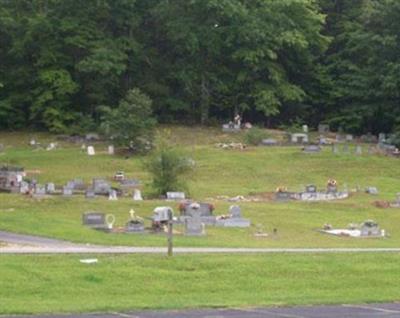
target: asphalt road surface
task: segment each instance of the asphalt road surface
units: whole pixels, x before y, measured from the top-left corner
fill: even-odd
[[[142,311],[121,313],[95,314],[59,315],[25,316],[0,316],[2,318],[8,317],[19,318],[37,318],[41,317],[54,318],[400,318],[400,303],[396,304],[351,305],[328,306],[306,307],[274,308],[238,309],[220,309],[198,310],[172,311]]]
[[[36,236],[12,233],[5,231],[0,231],[0,241],[10,245],[0,246],[0,254],[128,254],[135,253],[162,254],[167,253],[167,247],[139,247],[117,246],[106,246],[86,244],[81,244],[60,240]],[[207,247],[174,247],[174,254],[211,253],[218,253],[237,254],[256,253],[260,254],[269,253],[299,253],[303,254],[310,253],[372,253],[391,252],[400,253],[400,248],[229,248]]]

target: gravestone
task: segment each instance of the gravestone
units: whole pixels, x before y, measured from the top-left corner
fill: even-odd
[[[108,154],[110,155],[114,155],[115,153],[114,145],[109,145],[108,148]]]
[[[86,133],[85,139],[88,141],[96,141],[100,140],[100,136],[96,133],[88,133],[87,135]]]
[[[285,201],[289,201],[291,198],[291,193],[287,192],[283,192],[279,191],[275,193],[275,199],[278,201],[284,202]]]
[[[229,214],[230,214],[232,218],[241,218],[241,210],[240,206],[235,205],[231,205],[233,206],[230,206],[229,210]]]
[[[346,134],[345,140],[347,141],[345,142],[349,142],[353,141],[353,135],[351,134]]]
[[[304,143],[308,143],[309,141],[308,135],[304,133],[294,133],[290,136],[292,144],[293,143],[298,143],[302,144]]]
[[[261,141],[261,145],[266,146],[273,146],[278,145],[278,141],[276,139],[270,138],[266,138],[268,139],[264,139]]]
[[[57,148],[57,143],[50,143],[46,148],[47,151],[49,151],[53,150]]]
[[[94,156],[95,154],[95,150],[93,146],[88,146],[87,149],[87,154],[90,156]]]
[[[304,145],[303,152],[308,153],[317,153],[321,152],[322,148],[318,145],[306,145],[305,147]]]
[[[122,187],[131,188],[139,186],[141,184],[139,180],[135,179],[124,179],[119,181],[121,186]]]
[[[379,193],[377,188],[375,187],[367,187],[365,190],[365,192],[369,194],[376,195]]]
[[[205,227],[203,223],[201,222],[201,218],[198,216],[194,216],[196,217],[187,218],[185,221],[185,235],[190,236],[204,236],[205,234]]]
[[[141,201],[143,200],[141,192],[139,189],[134,189],[133,198],[134,201]]]
[[[362,223],[360,227],[360,236],[364,237],[367,236],[381,236],[381,231],[378,224],[375,222],[371,220],[367,220]]]
[[[304,133],[308,133],[308,129],[309,131],[308,126],[309,125],[304,125],[303,124],[302,129]]]
[[[213,212],[213,207],[212,205],[208,203],[189,202],[185,202],[180,205],[180,211],[181,215],[186,216],[192,217],[197,216],[204,217],[208,217],[212,216]]]
[[[375,147],[373,146],[369,146],[368,149],[368,154],[371,155],[375,153]]]
[[[63,196],[64,196],[68,197],[73,195],[73,189],[67,186],[64,186],[63,189]]]
[[[75,181],[68,181],[66,185],[66,187],[73,189],[75,188]]]
[[[315,193],[317,192],[317,188],[316,186],[311,184],[312,185],[307,185],[306,188],[306,193]]]
[[[170,200],[184,200],[185,198],[185,193],[181,192],[167,192],[166,195],[167,195],[167,199]]]
[[[362,146],[361,145],[357,145],[356,148],[355,152],[357,156],[358,155],[362,155]]]
[[[109,195],[108,200],[114,201],[118,200],[117,191],[113,189],[109,192]]]
[[[321,135],[319,137],[319,145],[328,145],[329,143],[327,139],[326,140],[325,136]]]
[[[34,192],[35,196],[42,196],[46,195],[46,190],[45,186],[40,184],[36,184],[35,189],[34,187]]]
[[[24,181],[23,180],[20,184],[20,193],[22,194],[26,194],[28,193],[30,189],[29,188],[29,183],[28,183]]]
[[[77,178],[72,181],[73,183],[73,189],[76,190],[80,190],[82,191],[86,189],[86,187],[84,181],[81,179],[80,179]]]
[[[95,191],[91,188],[88,188],[85,192],[85,196],[87,199],[91,199],[96,197]]]
[[[241,126],[233,123],[228,123],[230,124],[223,124],[222,127],[222,131],[225,132],[240,132],[241,128],[239,127]]]
[[[343,153],[347,153],[346,154],[350,153],[349,145],[348,144],[344,144],[343,147]]]
[[[0,153],[4,151],[4,145],[0,143]]]
[[[339,153],[339,148],[337,144],[335,142],[332,146],[332,152],[336,154]]]
[[[330,129],[329,125],[327,124],[319,124],[318,127],[318,132],[322,134],[327,133],[329,133]]]
[[[145,228],[143,221],[139,220],[129,220],[126,224],[125,228],[126,232],[131,233],[133,233],[144,232]]]
[[[328,185],[327,188],[327,193],[337,193],[337,186],[335,185]]]
[[[47,193],[52,194],[55,192],[55,184],[53,183],[47,183],[46,185],[46,189]]]
[[[343,139],[341,135],[342,134],[336,134],[335,138],[336,142],[341,142]]]
[[[106,224],[106,217],[104,213],[96,212],[87,212],[82,215],[82,221],[83,225],[96,229],[104,229],[107,227]]]
[[[379,133],[378,139],[379,143],[382,143],[386,141],[386,134],[384,133]]]
[[[107,195],[110,193],[111,189],[111,185],[105,180],[101,178],[94,178],[92,181],[92,187],[95,193],[96,194],[103,195]]]

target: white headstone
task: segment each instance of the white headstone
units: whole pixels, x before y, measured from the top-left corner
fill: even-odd
[[[142,192],[138,189],[134,189],[133,200],[136,201],[142,201],[143,199],[141,193]]]
[[[308,133],[308,125],[303,125],[302,128],[304,133]]]
[[[114,201],[118,200],[117,193],[117,191],[115,190],[111,190],[109,193],[109,200]]]
[[[87,153],[90,157],[91,156],[95,155],[95,150],[93,146],[88,146],[87,149]]]
[[[110,155],[114,155],[115,152],[114,145],[109,145],[108,148],[108,154]]]

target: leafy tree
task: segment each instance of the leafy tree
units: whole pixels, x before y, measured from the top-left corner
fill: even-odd
[[[104,133],[114,141],[118,145],[128,147],[132,150],[140,152],[148,150],[150,149],[153,138],[153,134],[154,126],[156,121],[152,116],[151,99],[146,95],[142,93],[139,89],[135,88],[128,91],[125,97],[120,102],[117,108],[113,109],[109,107],[103,106],[102,110],[103,112],[102,123],[101,127]]]
[[[152,178],[152,182],[151,185],[156,195],[164,195],[169,191],[183,191],[187,190],[187,186],[182,177],[189,172],[192,168],[188,159],[180,150],[170,145],[164,140],[162,140],[150,158],[145,161],[144,166],[150,174]]]

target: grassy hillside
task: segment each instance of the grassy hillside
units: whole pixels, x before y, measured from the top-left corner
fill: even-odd
[[[250,229],[226,229],[207,227],[208,236],[203,238],[191,238],[177,235],[176,244],[182,246],[245,246],[286,247],[369,247],[398,246],[400,242],[400,209],[380,209],[373,206],[372,202],[379,199],[394,199],[395,194],[399,191],[400,163],[397,159],[368,155],[364,146],[364,155],[333,154],[329,146],[320,154],[304,154],[297,146],[283,147],[250,147],[243,151],[218,149],[213,145],[217,142],[239,141],[243,137],[239,134],[224,134],[212,129],[173,127],[166,134],[171,142],[180,145],[196,161],[196,169],[188,178],[191,197],[197,200],[205,200],[216,204],[215,214],[226,214],[231,203],[216,198],[223,196],[249,195],[264,192],[273,192],[277,186],[284,185],[293,191],[301,191],[306,184],[313,183],[323,189],[328,178],[337,178],[340,187],[346,186],[350,189],[375,185],[380,191],[378,197],[356,192],[348,199],[342,201],[318,203],[295,202],[281,203],[271,201],[265,202],[246,202],[240,203],[245,217],[250,218],[253,224]],[[56,197],[40,201],[20,195],[0,194],[0,229],[37,234],[75,241],[119,245],[165,245],[165,238],[161,235],[105,234],[88,229],[81,225],[81,214],[86,211],[99,211],[116,214],[117,226],[123,226],[129,217],[128,211],[133,207],[140,216],[150,216],[154,207],[162,205],[171,205],[177,213],[177,203],[149,200],[138,203],[129,198],[123,198],[116,202],[110,202],[104,197],[87,201],[82,195],[70,198]],[[40,183],[51,182],[61,185],[74,178],[82,178],[88,184],[94,176],[111,178],[117,170],[124,170],[129,177],[139,178],[144,184],[144,196],[148,191],[149,176],[143,170],[142,164],[146,157],[137,157],[126,159],[122,156],[110,156],[106,154],[106,144],[94,144],[98,155],[90,157],[80,149],[80,145],[61,143],[61,149],[52,151],[32,150],[27,143],[32,135],[25,133],[8,134],[4,133],[0,135],[0,143],[6,144],[6,150],[0,157],[0,162],[23,165]],[[374,219],[391,235],[388,239],[358,239],[331,237],[314,231],[325,223],[344,228],[350,223],[359,223],[366,219]],[[262,239],[253,237],[258,224],[271,234],[273,228],[278,229],[278,234]],[[43,143],[54,141],[54,136],[35,134],[36,139]],[[270,131],[276,135],[280,133]]]

